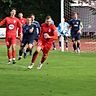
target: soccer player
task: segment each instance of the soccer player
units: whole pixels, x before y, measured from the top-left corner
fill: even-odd
[[[32,21],[30,17],[28,18],[27,19],[27,25],[26,23],[23,27],[23,36],[21,44],[21,47],[19,51],[19,56],[18,60],[20,60],[22,58],[22,54],[24,51],[24,58],[26,58],[26,48],[28,48],[29,51],[32,50],[34,39],[35,41],[35,31],[33,31],[37,28],[36,27],[33,23],[32,25]],[[29,46],[26,47],[27,44]]]
[[[66,21],[64,17],[63,30],[61,28],[61,23],[59,23],[58,28],[59,41],[59,45],[61,50],[61,34],[62,36],[63,34],[65,43],[66,51],[68,51],[68,37],[70,36],[70,32],[69,25]]]
[[[32,23],[36,26],[36,30],[34,30],[35,32],[35,36],[36,34],[35,38],[36,36],[35,40],[38,41],[38,37],[40,32],[40,26],[39,22],[35,20],[35,15],[33,14],[31,14]]]
[[[16,10],[14,9],[12,9],[10,13],[10,15],[11,16],[7,17],[0,22],[0,26],[2,26],[4,23],[6,26],[6,38],[5,39],[7,47],[8,60],[8,64],[9,62],[10,64],[13,59],[13,64],[17,63],[16,62],[15,60],[16,56],[16,48],[15,50],[16,44],[16,40],[17,28],[19,28],[18,31],[19,39],[21,39],[22,35],[22,26],[19,20],[17,20],[19,19],[15,17],[16,13]],[[12,48],[12,52],[11,50]]]
[[[36,45],[34,44],[38,42],[38,38],[40,31],[40,26],[39,22],[35,20],[35,15],[33,14],[30,15],[32,21],[32,25],[36,26],[36,28],[34,30],[34,35],[35,39],[33,45]],[[26,52],[29,52],[30,56],[32,55],[32,50],[30,50],[27,48]]]
[[[58,39],[57,30],[54,24],[52,24],[51,20],[52,22],[52,20],[51,16],[47,16],[45,20],[45,24],[44,22],[41,26],[40,36],[38,40],[38,44],[37,48],[32,57],[32,61],[30,65],[28,67],[29,69],[33,68],[35,62],[38,55],[41,50],[42,50],[43,53],[42,58],[37,68],[37,69],[41,69],[42,66],[48,55],[48,53],[52,46],[53,41],[56,39]]]
[[[23,13],[19,13],[18,16],[20,21],[22,25],[22,26],[27,23],[27,22],[26,18],[23,17]]]
[[[80,37],[81,31],[83,27],[82,23],[81,22],[78,18],[78,13],[74,12],[72,16],[72,18],[69,23],[70,24],[71,32],[72,39],[73,43],[73,46],[74,52],[79,53],[80,53]]]

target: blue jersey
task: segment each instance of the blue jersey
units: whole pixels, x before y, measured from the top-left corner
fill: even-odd
[[[35,27],[36,25],[36,29],[34,30],[37,36],[40,32],[40,26],[39,22],[35,21],[33,21],[32,23]]]
[[[70,36],[69,24],[66,22],[64,22],[63,25],[63,31],[61,28],[61,22],[58,26],[58,35],[61,35],[62,32],[64,36]]]
[[[36,27],[34,24],[29,25],[27,24],[26,23],[23,27],[23,39],[26,39],[27,40],[31,38],[34,38],[33,34],[34,36],[35,34],[35,33],[34,30],[31,34],[29,30],[33,28],[35,31]]]
[[[77,34],[77,33],[80,29],[80,20],[78,19],[71,19],[69,22],[69,23],[71,27],[71,34]]]

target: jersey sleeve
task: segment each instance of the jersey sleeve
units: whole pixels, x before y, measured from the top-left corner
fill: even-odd
[[[6,18],[4,19],[0,22],[0,26],[4,25],[6,22]]]
[[[43,37],[43,28],[41,24],[40,34],[39,37],[38,42],[41,42]]]
[[[58,35],[57,28],[56,29],[55,25],[52,26],[53,32],[54,35],[49,37],[51,37],[51,38],[55,40],[58,39]]]
[[[61,32],[61,22],[58,26],[58,33],[60,36]]]
[[[18,19],[17,24],[18,29],[19,27],[18,32],[18,36],[22,35],[22,25]]]

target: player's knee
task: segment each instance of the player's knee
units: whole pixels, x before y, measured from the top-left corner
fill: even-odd
[[[37,47],[37,50],[35,50],[39,53],[41,51],[41,47]]]
[[[47,54],[43,54],[43,57],[46,58],[47,56]]]

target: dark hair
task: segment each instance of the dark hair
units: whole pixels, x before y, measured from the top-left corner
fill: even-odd
[[[48,14],[46,17],[47,20],[51,18],[50,14],[49,16]]]
[[[10,11],[15,10],[17,9],[15,8],[10,8]]]
[[[32,13],[30,16],[30,17],[33,16],[35,17],[35,14]]]

